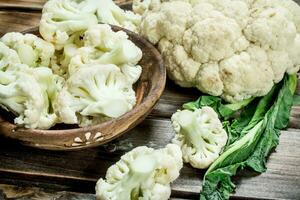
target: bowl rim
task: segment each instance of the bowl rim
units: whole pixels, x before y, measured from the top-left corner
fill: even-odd
[[[160,98],[164,90],[166,82],[166,69],[161,55],[155,46],[143,37],[131,31],[114,25],[109,25],[117,31],[121,30],[134,37],[139,39],[148,49],[151,49],[151,53],[157,58],[157,63],[156,65],[160,74],[156,83],[152,89],[150,89],[148,94],[140,104],[136,106],[131,110],[119,117],[102,123],[90,126],[77,128],[65,129],[44,130],[42,129],[28,129],[23,127],[19,127],[11,122],[4,120],[1,122],[1,115],[0,118],[0,123],[4,122],[8,128],[14,132],[16,131],[21,132],[24,134],[30,134],[34,136],[50,136],[56,137],[57,135],[64,136],[75,136],[80,133],[90,131],[94,131],[101,128],[120,120],[128,118],[129,116],[136,115],[141,119],[144,115],[144,119],[151,111]],[[119,133],[106,140],[105,143],[114,139],[122,135],[134,127],[129,126],[126,130]],[[37,32],[40,28],[37,26],[25,30],[20,33],[24,33],[22,34]],[[78,147],[68,147],[68,149],[72,148],[73,149],[84,148],[82,147],[89,146],[87,147],[97,146],[96,142],[87,145]],[[13,137],[13,133],[11,136],[2,132],[0,134],[8,137],[13,139],[18,139],[17,137]],[[144,107],[147,109],[143,112],[139,112],[140,107]]]

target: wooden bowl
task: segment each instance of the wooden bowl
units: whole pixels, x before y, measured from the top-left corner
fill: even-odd
[[[120,117],[97,125],[81,128],[73,126],[57,125],[50,130],[27,129],[18,127],[10,121],[8,116],[11,115],[4,111],[0,111],[0,133],[6,137],[19,141],[25,145],[43,149],[54,150],[69,150],[80,149],[97,146],[108,142],[120,136],[134,127],[144,119],[151,111],[154,106],[161,96],[165,86],[166,78],[166,71],[160,54],[155,47],[143,38],[132,32],[118,27],[112,26],[114,31],[123,30],[128,34],[130,39],[140,48],[142,49],[143,55],[142,59],[139,64],[142,66],[143,70],[140,78],[135,85],[135,89],[137,98],[137,105],[129,112]],[[39,36],[38,27],[26,31],[23,33],[31,33]]]

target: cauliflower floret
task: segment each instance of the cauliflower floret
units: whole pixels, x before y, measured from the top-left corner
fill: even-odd
[[[290,14],[288,10],[284,8],[280,7],[276,7],[274,8],[267,8],[269,9],[262,8],[252,14],[251,18],[250,18],[247,26],[244,31],[245,35],[249,41],[256,43],[266,49],[279,50],[285,50],[289,46],[290,46],[297,34],[296,27],[294,23],[289,15]]]
[[[292,63],[296,63],[288,68],[288,73],[290,74],[297,73],[299,71],[300,67],[300,50],[299,52],[300,46],[300,34],[297,34],[297,35],[292,45],[288,50],[288,55],[291,60]]]
[[[271,67],[274,74],[274,83],[278,83],[279,82],[283,79],[285,72],[296,67],[296,63],[298,62],[293,62],[291,56],[290,58],[288,52],[279,50],[275,51],[270,49],[266,51],[268,52],[267,53],[268,59],[271,63]],[[300,47],[297,48],[300,49]],[[297,71],[293,72],[296,73],[296,72]]]
[[[291,0],[263,0],[259,1],[241,0],[188,0],[184,1],[172,0],[163,1],[155,0],[142,4],[137,1],[134,9],[143,12],[140,33],[153,43],[158,45],[159,49],[163,56],[169,77],[182,87],[195,87],[202,91],[212,95],[220,96],[230,102],[236,102],[253,97],[266,95],[275,83],[281,81],[285,73],[294,73],[298,71],[300,66],[299,58],[300,46],[300,7]]]
[[[148,10],[150,5],[152,1],[150,0],[142,0],[144,1],[138,0],[133,0],[132,6],[132,10],[135,11],[133,12],[141,15]]]
[[[69,46],[65,47],[65,55],[69,55],[67,56],[70,57],[70,62],[68,68],[69,75],[77,71],[76,70],[83,66],[92,66],[88,64],[113,64],[117,65],[126,76],[131,83],[135,83],[139,78],[141,74],[142,70],[141,66],[136,64],[141,60],[142,56],[142,52],[140,48],[136,46],[133,42],[128,39],[128,35],[122,31],[114,32],[109,25],[100,24],[90,28],[85,32],[83,40],[84,44],[82,48],[77,48],[73,46]]]
[[[241,30],[238,24],[232,19],[225,17],[221,17],[217,18],[210,18],[200,21],[186,31],[183,37],[183,41],[184,47],[187,52],[190,52],[190,56],[197,62],[201,63],[216,62],[234,55],[235,52],[239,52],[245,50],[249,45],[249,43],[243,35]]]
[[[220,76],[224,86],[223,91],[222,97],[227,100],[231,102],[236,102],[251,98],[253,96],[262,96],[268,93],[271,89],[274,83],[273,81],[274,77],[273,71],[270,65],[267,54],[264,50],[256,46],[251,46],[245,51],[238,55],[235,55],[227,59],[224,59],[219,65],[219,70]]]
[[[57,51],[55,55],[52,59],[52,69],[58,74],[62,74],[65,78],[71,75],[81,67],[93,66],[89,64],[116,64],[126,76],[131,83],[135,83],[139,78],[142,72],[141,66],[136,64],[142,59],[142,52],[140,48],[136,46],[133,42],[129,40],[128,35],[123,31],[114,32],[109,25],[99,24],[89,28],[89,29],[84,32],[78,33],[71,36],[72,43],[67,43],[62,51]]]
[[[59,91],[62,87],[63,82],[62,78],[52,73],[51,69],[45,67],[29,68],[28,66],[21,64],[16,64],[15,71],[8,71],[4,72],[0,71],[0,102],[1,106],[12,112],[16,115],[15,122],[18,125],[28,128],[48,129],[54,125],[59,121],[57,115],[53,111],[52,103],[56,97]]]
[[[16,51],[19,57],[21,63],[24,64],[28,65],[30,67],[41,67],[39,66],[49,67],[50,63],[50,60],[54,53],[54,48],[52,44],[47,42],[33,34],[23,34],[16,32],[12,32],[5,34],[1,39],[2,42],[10,48]],[[15,60],[18,61],[18,59]],[[12,55],[13,56],[14,52]]]
[[[214,62],[216,63],[211,63],[203,64],[197,74],[197,78],[196,80],[198,83],[196,87],[200,90],[206,93],[208,93],[215,96],[219,96],[223,94],[224,86],[224,84],[222,80],[221,75],[219,72],[219,67],[218,63]]]
[[[210,107],[203,107],[202,109],[198,109],[194,111],[186,110],[179,111],[172,115],[172,120],[173,126],[176,133],[175,137],[172,141],[173,143],[178,145],[181,149],[184,162],[190,163],[194,168],[204,169],[210,166],[219,156],[224,146],[226,145],[228,137],[226,131],[223,129],[222,124],[218,118],[218,114]]]
[[[71,59],[78,53],[78,49],[79,49],[84,46],[84,40],[83,42],[84,32],[77,32],[73,34],[65,45],[62,50],[57,50],[54,55],[51,59],[51,67],[55,73],[67,78],[68,76],[68,69],[70,62]]]
[[[92,25],[96,25],[98,22],[97,18],[95,14],[97,7],[95,3],[95,0],[81,1],[80,2],[72,0],[50,0],[44,5],[41,19],[39,29],[40,29],[40,33],[45,40],[50,42],[54,44],[57,50],[62,49],[65,44],[67,44],[69,39],[71,35],[79,31],[83,31]]]
[[[205,15],[216,15],[220,14],[227,17],[235,20],[242,28],[246,26],[248,21],[247,18],[249,17],[250,13],[249,7],[247,3],[245,3],[245,0],[221,0],[223,1],[217,0],[190,0],[190,3],[195,6],[194,11],[194,16],[198,16]],[[210,7],[211,11],[214,11],[212,12],[203,11],[203,7],[205,9],[206,6],[206,9]]]
[[[174,181],[179,176],[179,172],[182,167],[182,161],[180,148],[176,145],[172,144],[168,144],[164,149],[155,150],[144,146],[138,147],[129,152],[121,157],[121,160],[107,170],[106,177],[106,181],[102,178],[98,180],[96,187],[96,196],[98,200],[127,200],[131,199],[150,200],[165,200],[169,199],[171,192],[170,183]]]
[[[114,65],[110,65],[90,64],[91,66],[82,67],[80,68],[70,76],[57,98],[55,105],[55,109],[64,123],[71,124],[75,124],[81,121],[81,116],[86,117],[100,117],[115,118],[124,114],[133,108],[136,102],[135,92],[132,88],[132,84],[128,81],[124,75],[118,67]]]
[[[0,71],[5,71],[9,69],[12,65],[16,64],[20,64],[21,62],[19,56],[15,50],[11,49],[10,48],[0,41]]]
[[[170,41],[171,41],[175,44],[179,44],[183,42],[183,36],[188,26],[189,19],[191,11],[192,13],[192,8],[190,4],[186,2],[180,1],[174,1],[170,2],[167,2],[162,4],[160,8],[161,12],[164,13],[161,17],[157,25],[161,28],[158,30],[156,30],[161,32],[160,34]],[[140,33],[144,34],[146,33],[142,32]]]
[[[97,14],[99,22],[115,25],[120,26],[122,27],[130,30],[136,32],[138,31],[138,25],[140,24],[141,16],[130,11],[125,11],[123,10],[119,7],[111,0],[102,0],[98,2],[98,7]]]

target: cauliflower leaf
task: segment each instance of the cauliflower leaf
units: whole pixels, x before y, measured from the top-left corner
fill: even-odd
[[[248,123],[244,124],[244,120],[235,121],[230,127],[231,130],[240,127],[241,129],[239,138],[229,146],[224,152],[210,167],[207,171],[204,177],[203,188],[200,194],[200,200],[209,200],[218,197],[217,199],[229,199],[230,193],[234,192],[235,186],[231,179],[238,171],[248,167],[259,173],[266,171],[266,159],[271,152],[279,143],[280,130],[285,128],[288,125],[290,112],[293,104],[293,98],[297,85],[297,75],[286,75],[283,81],[275,86],[273,88],[267,95],[260,99],[253,109],[253,106],[246,108],[245,113],[250,116],[250,120],[247,120]]]

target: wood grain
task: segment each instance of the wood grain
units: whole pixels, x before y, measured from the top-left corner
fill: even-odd
[[[53,152],[31,149],[5,140],[0,142],[0,162],[0,180],[9,183],[21,182],[25,185],[37,186],[41,186],[58,190],[66,190],[82,192],[93,192],[94,185],[97,179],[104,176],[107,168],[119,159],[121,155],[137,146],[144,145],[156,148],[164,147],[172,138],[174,133],[169,120],[165,119],[147,119],[129,134],[117,140],[102,147],[73,152]],[[300,195],[300,153],[299,149],[300,143],[300,134],[296,131],[283,131],[281,137],[280,144],[275,152],[269,158],[267,172],[260,175],[250,172],[244,172],[234,179],[237,186],[235,197],[242,197],[264,199],[297,199]],[[181,172],[180,178],[176,180],[172,186],[174,196],[183,198],[192,196],[197,197],[201,187],[203,171],[193,169],[189,165],[185,165]]]
[[[96,198],[94,194],[89,194],[70,192],[63,191],[61,192],[57,192],[40,188],[34,187],[20,187],[12,185],[10,185],[0,184],[0,199],[4,199],[25,200],[76,200],[96,200]]]
[[[196,99],[201,94],[197,90],[180,88],[168,80],[166,89],[159,102],[149,117],[129,134],[106,145],[96,148],[73,152],[52,152],[21,146],[12,141],[0,138],[0,183],[9,183],[22,187],[8,186],[0,186],[0,199],[9,190],[11,195],[23,193],[27,190],[34,190],[31,194],[39,197],[43,194],[55,196],[69,197],[56,199],[79,199],[94,200],[94,195],[73,192],[83,192],[93,193],[95,182],[98,178],[103,177],[107,168],[119,159],[122,154],[139,145],[145,145],[156,148],[162,147],[170,141],[174,134],[169,119],[172,113],[179,109],[183,103]],[[269,158],[267,172],[260,175],[250,172],[242,172],[233,180],[237,185],[237,190],[233,198],[250,199],[300,199],[300,107],[293,107],[289,129],[282,132],[279,145],[274,153]],[[10,6],[10,12],[0,11],[0,35],[9,31],[21,31],[38,24],[40,15],[38,12],[25,12],[24,9],[40,10],[43,0],[8,0],[0,0],[0,9]],[[172,194],[177,200],[186,198],[197,199],[201,186],[201,179],[204,171],[192,169],[189,165],[185,165],[180,177],[172,186]],[[25,200],[32,198],[27,196],[15,198]],[[20,13],[14,9],[18,7],[22,8]],[[296,92],[300,95],[300,83]],[[54,192],[63,190],[65,192]],[[40,189],[40,187],[48,189]]]
[[[37,26],[39,23],[41,14],[40,13],[30,12],[9,11],[11,12],[5,11],[0,11],[0,36],[8,32],[12,32],[16,31],[20,32],[33,27]]]
[[[42,10],[43,6],[47,1],[48,0],[0,0],[0,9],[14,9],[31,10]],[[118,4],[122,4],[127,3],[132,1],[130,0],[113,0]]]
[[[46,190],[42,188],[32,187],[20,187],[13,185],[0,184],[0,199],[3,198],[18,200],[71,200],[96,200],[96,198],[94,194],[89,194],[70,192],[65,191],[61,192],[58,192]],[[181,198],[170,198],[170,200],[184,200]]]
[[[42,7],[47,0],[0,0],[0,9],[18,9],[16,8],[22,9],[39,10],[43,9],[42,8]]]

